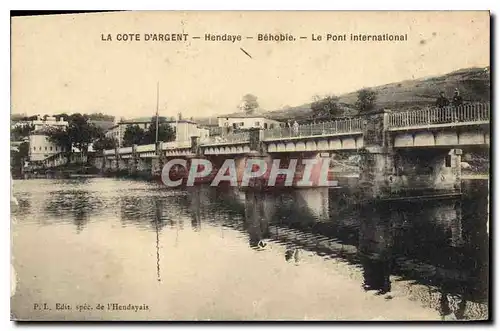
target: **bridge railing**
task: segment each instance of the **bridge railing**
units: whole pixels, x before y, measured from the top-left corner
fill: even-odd
[[[362,118],[352,118],[350,119],[339,120],[328,122],[300,125],[297,127],[283,127],[263,130],[263,136],[264,140],[268,140],[292,137],[302,137],[315,136],[330,135],[340,133],[356,133],[362,131]]]
[[[204,145],[222,144],[235,143],[245,143],[250,141],[250,135],[248,131],[244,131],[242,132],[235,132],[220,136],[215,136],[204,139],[203,144]]]
[[[118,153],[121,154],[128,154],[132,153],[133,150],[132,147],[120,147]]]
[[[441,108],[435,107],[389,114],[388,121],[388,129],[424,126],[439,124],[454,123],[476,122],[489,121],[490,117],[490,103],[476,103],[474,104],[468,104],[457,107],[452,107],[452,106]]]
[[[146,145],[137,145],[136,151],[139,153],[142,152],[148,152],[155,151],[155,144],[150,144]]]
[[[190,148],[191,146],[191,142],[190,140],[188,141],[177,141],[163,142],[162,147],[163,150],[167,150],[181,148]]]

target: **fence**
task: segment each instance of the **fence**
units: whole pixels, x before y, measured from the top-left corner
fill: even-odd
[[[136,150],[138,153],[143,152],[148,152],[155,151],[156,149],[155,144],[149,144],[147,145],[137,145]]]
[[[350,119],[338,120],[330,122],[326,122],[313,124],[298,125],[297,127],[290,127],[269,129],[263,130],[263,136],[264,140],[270,140],[291,137],[301,137],[314,136],[331,135],[341,133],[354,133],[362,131],[362,118],[352,118]]]
[[[190,148],[191,146],[191,142],[190,140],[188,141],[179,141],[163,142],[162,147],[163,150],[166,150],[180,148]]]
[[[388,128],[400,128],[420,126],[425,126],[439,124],[473,122],[485,122],[490,120],[490,103],[478,103],[476,104],[469,104],[456,107],[450,107],[438,108],[436,107],[390,114],[388,120]]]
[[[245,143],[250,141],[250,135],[248,131],[243,131],[245,132],[235,132],[220,136],[209,137],[203,141],[203,145],[214,145],[218,144],[239,143]]]

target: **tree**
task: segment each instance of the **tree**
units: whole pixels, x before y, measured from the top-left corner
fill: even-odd
[[[111,137],[105,137],[105,136],[99,138],[93,142],[93,149],[100,152],[104,150],[108,150],[113,149],[118,145],[118,143],[116,139]]]
[[[255,95],[251,94],[247,94],[242,97],[242,104],[241,102],[240,108],[248,114],[252,114],[259,106],[259,104]]]
[[[55,120],[60,120],[61,117],[64,121],[68,121],[69,119],[69,115],[65,113],[60,113],[62,114],[57,114],[53,116],[57,119]]]
[[[333,117],[339,116],[341,114],[341,110],[338,104],[339,98],[333,95],[325,97],[322,99],[315,97],[315,101],[311,104],[311,109],[313,113],[313,119],[329,119]]]
[[[165,119],[158,124],[158,141],[164,141],[166,142],[175,140],[176,136],[174,129],[167,123],[160,123],[165,121]],[[151,122],[148,128],[144,133],[144,136],[141,142],[143,144],[152,144],[156,142],[156,117],[152,117]]]
[[[144,138],[145,133],[144,130],[137,125],[131,125],[126,127],[126,129],[124,133],[123,140],[123,146],[125,147],[129,147],[135,144],[136,144],[140,145]]]
[[[25,125],[21,125],[14,127],[11,131],[11,140],[14,141],[18,141],[23,139],[24,138],[29,136],[34,129],[34,126],[30,124],[23,124]]]
[[[355,105],[356,108],[361,112],[366,112],[374,109],[376,105],[376,101],[377,97],[376,92],[370,89],[362,89],[358,91],[357,101]]]
[[[18,146],[18,150],[16,151],[11,151],[11,169],[16,175],[20,175],[22,169],[24,165],[24,161],[27,160],[29,153],[29,143],[27,142],[23,142]]]
[[[64,128],[56,128],[52,127],[47,130],[48,139],[53,143],[63,148],[67,151],[71,151],[72,147],[76,147],[82,152],[86,154],[88,151],[88,146],[96,139],[102,136],[103,134],[102,130],[91,123],[87,115],[76,113],[67,117],[68,122],[68,126]]]
[[[104,121],[113,122],[114,120],[114,116],[104,114],[100,112],[98,113],[93,113],[89,115],[89,118],[94,121]]]
[[[83,115],[79,113],[69,115],[69,120],[68,133],[73,146],[79,149],[82,153],[87,153],[88,147],[94,140],[102,135],[101,129],[97,127],[92,123],[87,115]]]
[[[32,121],[37,120],[39,115],[33,115],[31,116],[22,117],[21,119],[23,121]]]
[[[72,141],[70,137],[69,132],[67,128],[54,127],[48,128],[47,131],[48,140],[52,143],[60,147],[65,151],[71,151],[72,145]]]

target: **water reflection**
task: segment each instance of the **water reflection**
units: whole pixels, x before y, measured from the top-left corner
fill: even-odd
[[[189,209],[191,216],[191,226],[193,230],[197,232],[201,230],[201,207],[200,209],[201,201],[201,192],[200,187],[191,187],[189,193],[190,191],[189,198]]]
[[[265,247],[263,240],[269,238],[269,224],[271,212],[269,200],[263,199],[261,197],[256,191],[248,191],[245,195],[245,213],[244,226],[248,233],[250,247],[257,249]]]
[[[154,233],[150,243],[156,254],[156,279],[160,283],[166,266],[162,265],[169,253],[162,240],[167,232],[181,250],[197,249],[181,241],[181,234],[192,231],[200,240],[214,228],[220,231],[220,238],[224,239],[224,231],[236,232],[243,237],[245,248],[254,250],[263,255],[265,250],[279,255],[282,262],[299,264],[310,254],[322,256],[327,264],[329,260],[342,261],[358,268],[361,277],[360,286],[379,295],[391,293],[403,280],[426,287],[432,305],[443,315],[461,319],[468,316],[471,304],[488,302],[489,267],[487,221],[487,183],[476,182],[464,188],[465,195],[461,200],[400,201],[357,205],[351,189],[308,189],[274,192],[240,191],[231,187],[216,190],[210,187],[200,186],[183,190],[162,190],[137,182],[111,182],[122,189],[102,189],[102,182],[93,185],[58,184],[46,185],[37,192],[29,186],[18,194],[19,206],[18,215],[28,215],[43,224],[49,220],[54,223],[60,220],[71,222],[79,233],[95,219],[104,215],[114,216],[121,227]]]
[[[101,204],[98,200],[92,199],[89,192],[86,190],[65,190],[61,191],[55,191],[50,193],[45,202],[45,206],[44,208],[45,214],[53,219],[70,220],[75,224],[77,233],[82,231],[89,220],[91,214],[100,208]]]
[[[451,313],[457,318],[463,318],[466,301],[487,302],[487,251],[486,247],[487,237],[485,226],[487,217],[484,212],[477,212],[476,207],[486,211],[486,205],[471,204],[470,200],[486,200],[487,191],[471,196],[465,195],[463,200],[434,200],[418,202],[411,201],[388,202],[359,206],[354,204],[348,190],[299,190],[274,194],[251,191],[244,193],[244,198],[231,191],[213,193],[210,189],[202,190],[196,193],[207,196],[212,203],[198,207],[208,219],[214,218],[213,210],[217,210],[215,218],[230,219],[238,212],[243,217],[242,228],[235,223],[230,226],[247,234],[249,246],[253,249],[262,249],[262,243],[274,243],[282,245],[285,249],[284,260],[299,262],[301,250],[311,251],[328,259],[340,259],[360,267],[363,275],[363,288],[380,295],[392,292],[391,276],[398,276],[400,280],[409,280],[418,284],[438,289],[438,297],[430,293],[429,300],[437,297],[438,302],[432,303],[445,317]]]
[[[161,281],[160,270],[160,232],[161,228],[160,225],[162,224],[163,216],[163,207],[162,203],[160,199],[155,199],[155,211],[154,216],[155,214],[154,221],[156,237],[156,255],[157,275],[157,279],[159,283]]]
[[[378,294],[384,294],[391,291],[391,283],[389,278],[392,271],[392,258],[393,236],[390,205],[384,205],[368,204],[362,208],[359,231],[359,239],[358,252],[363,268],[364,283],[363,286],[365,290],[376,290]]]

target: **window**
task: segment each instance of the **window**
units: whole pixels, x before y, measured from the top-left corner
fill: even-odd
[[[451,155],[447,155],[445,161],[445,167],[451,167]]]
[[[45,145],[44,150],[47,151],[47,146],[46,147]]]
[[[51,147],[50,145],[50,151],[54,150],[53,149],[52,145]]]
[[[268,123],[264,123],[264,129],[267,129],[268,127]]]
[[[255,124],[256,127],[259,127],[260,126],[260,122],[258,121],[256,121]]]
[[[270,129],[274,129],[274,123],[271,123],[269,127]]]
[[[41,149],[41,145],[39,148],[39,151],[41,151],[42,147]]]
[[[36,146],[35,147],[34,145],[33,150],[36,151]]]
[[[244,126],[244,122],[240,122],[239,125],[240,126]]]

